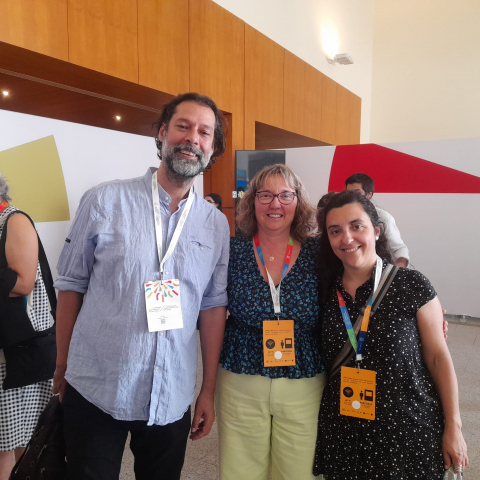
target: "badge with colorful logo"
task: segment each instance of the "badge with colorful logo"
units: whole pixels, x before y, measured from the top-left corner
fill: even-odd
[[[169,280],[146,282],[144,283],[148,325],[149,331],[153,332],[183,328],[183,321],[181,309],[180,284],[178,278]]]

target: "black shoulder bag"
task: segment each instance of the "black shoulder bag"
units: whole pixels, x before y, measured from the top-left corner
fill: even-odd
[[[55,370],[56,362],[56,329],[55,325],[45,330],[37,332],[31,337],[4,348],[4,352],[6,363],[6,375],[2,386],[4,390],[18,388],[51,379]],[[51,309],[51,316],[55,319],[57,301],[53,284],[53,280],[46,255],[37,232],[39,260],[44,285],[48,296]],[[35,228],[33,221],[28,215],[20,211],[15,211],[7,217],[0,243],[0,256],[5,257],[5,246],[7,234],[7,222],[11,215],[20,213],[26,216]]]

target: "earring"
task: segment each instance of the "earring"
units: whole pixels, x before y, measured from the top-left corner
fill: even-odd
[[[379,236],[376,236],[375,239],[378,240],[379,238]]]

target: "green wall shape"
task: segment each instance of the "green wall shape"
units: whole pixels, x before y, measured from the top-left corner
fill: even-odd
[[[62,167],[54,137],[52,135],[47,137],[5,150],[0,152],[0,171],[6,179],[10,188],[11,203],[32,217],[35,222],[43,222],[66,221],[70,220],[68,201]]]

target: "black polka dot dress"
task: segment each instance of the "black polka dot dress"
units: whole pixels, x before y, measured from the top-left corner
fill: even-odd
[[[374,421],[339,415],[340,374],[334,375],[324,390],[319,419],[314,471],[315,475],[323,473],[326,480],[366,480],[381,479],[408,480],[412,479],[431,480],[441,480],[443,472],[442,441],[444,419],[441,404],[430,374],[422,358],[421,343],[416,320],[416,312],[437,295],[426,277],[416,271],[400,268],[384,298],[370,322],[362,367],[376,371],[377,394],[376,403],[376,417]],[[347,332],[340,311],[335,288],[340,288],[353,324],[357,320],[360,308],[366,304],[373,287],[373,273],[371,279],[357,289],[355,302],[343,288],[340,277],[330,292],[322,317],[322,356],[327,372],[348,338]],[[355,367],[353,358],[348,366]]]

